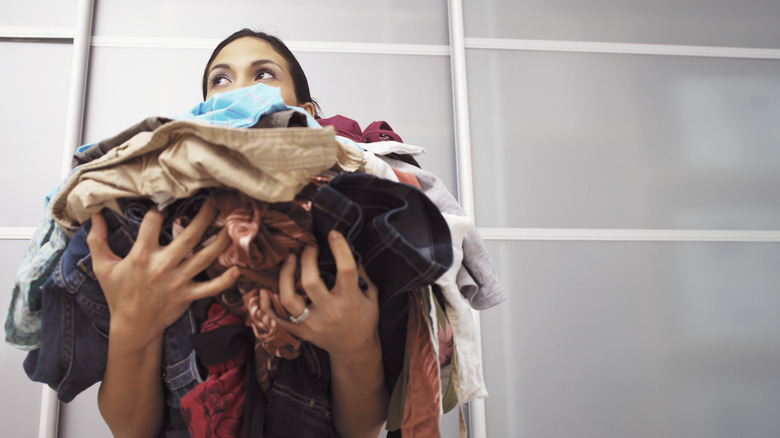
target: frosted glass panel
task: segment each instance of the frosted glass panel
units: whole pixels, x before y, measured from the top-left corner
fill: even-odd
[[[386,120],[406,143],[424,147],[429,152],[419,157],[422,167],[437,174],[452,191],[456,190],[455,177],[449,58],[441,56],[364,55],[300,52],[297,56],[307,74],[312,94],[320,103],[325,117],[341,114],[358,121],[363,129],[376,120]],[[211,51],[184,49],[134,49],[97,47],[93,50],[87,108],[85,143],[95,142],[112,135],[148,116],[159,115],[169,116],[185,112],[201,101],[200,76]]]
[[[777,229],[780,224],[780,77],[780,62],[699,58],[469,50],[468,60],[477,217],[480,226],[592,228]]]
[[[263,2],[244,0],[222,3],[211,1],[160,1],[143,0],[130,2],[98,2],[96,9],[95,35],[155,37],[189,37],[222,39],[240,28],[247,27],[272,33],[286,40],[378,42],[386,43],[448,44],[447,3],[440,0],[371,1],[347,0],[320,2],[296,0],[280,2]]]
[[[566,438],[680,437],[695,438],[770,437],[780,430],[777,408],[780,402],[780,296],[777,292],[780,274],[776,268],[780,252],[779,244],[703,243],[489,242],[489,249],[511,298],[507,303],[481,313],[485,377],[490,396],[486,402],[487,436]]]
[[[769,48],[780,48],[780,33],[777,29],[777,21],[780,16],[780,2],[773,0],[751,0],[739,1],[705,0],[683,2],[672,0],[649,1],[637,0],[604,0],[596,1],[558,0],[464,0],[464,24],[467,37],[513,38],[526,39],[615,42]]]
[[[77,11],[77,0],[27,0],[25,1],[4,1],[2,7],[2,14],[0,14],[0,27],[8,26],[13,27],[75,27]]]
[[[0,226],[36,226],[41,216],[44,197],[60,180],[60,173],[71,61],[72,45],[38,43],[0,42],[0,56],[4,61],[4,68],[0,69],[0,81],[3,85],[3,99],[9,107],[4,117],[0,118],[0,130],[3,134],[4,159],[0,161],[0,204],[5,206],[0,217]]]
[[[3,389],[3,395],[0,399],[0,423],[3,429],[2,435],[6,437],[37,437],[42,389],[42,385],[29,380],[24,371],[22,365],[27,353],[17,349],[4,342],[0,346],[0,385]],[[15,274],[28,241],[0,240],[0,283],[3,287],[0,291],[0,307],[3,311],[4,322],[11,297]]]
[[[189,49],[155,49],[94,47],[91,52],[91,59],[85,115],[84,143],[92,143],[113,135],[149,116],[165,116],[169,117],[188,112],[193,106],[202,101],[201,81],[204,68],[211,50]]]

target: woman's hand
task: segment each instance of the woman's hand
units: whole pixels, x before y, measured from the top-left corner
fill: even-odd
[[[216,214],[211,202],[206,202],[188,227],[167,246],[160,247],[158,241],[164,216],[155,209],[149,210],[141,223],[136,241],[127,256],[123,259],[115,255],[108,246],[106,222],[101,214],[92,214],[92,226],[87,240],[92,256],[94,272],[105,295],[111,316],[106,371],[98,393],[98,404],[101,414],[115,437],[136,437],[157,436],[163,424],[164,409],[161,367],[164,330],[181,316],[194,300],[215,295],[235,282],[238,276],[237,268],[229,269],[220,276],[205,282],[194,282],[193,278],[210,264],[229,245],[229,237],[224,232],[212,243],[194,254],[190,255]]]
[[[332,230],[328,236],[329,242],[337,267],[337,275],[334,287],[329,290],[321,278],[317,263],[317,248],[313,246],[306,247],[301,254],[301,285],[312,303],[308,305],[310,313],[303,323],[295,324],[288,320],[275,317],[273,322],[298,337],[308,341],[327,351],[332,358],[343,361],[360,360],[371,348],[379,346],[378,330],[378,291],[362,269],[358,269],[347,242],[341,234]],[[296,293],[294,274],[296,266],[295,256],[289,256],[280,271],[279,286],[280,301],[290,315],[301,315],[307,306],[304,297]],[[268,290],[262,290],[260,304],[263,311],[274,316]],[[359,275],[368,283],[368,290],[364,293],[358,286]]]
[[[386,417],[389,395],[384,380],[381,347],[378,332],[378,290],[366,275],[363,269],[357,267],[346,239],[339,232],[331,231],[328,236],[329,244],[336,263],[337,275],[334,287],[329,290],[321,278],[317,263],[317,248],[312,246],[305,248],[301,256],[301,284],[310,300],[308,317],[297,325],[274,314],[268,290],[261,290],[260,307],[267,316],[265,324],[277,325],[300,338],[311,342],[329,353],[331,369],[331,388],[334,416],[334,425],[343,438],[377,436]],[[290,314],[296,316],[301,315],[306,307],[305,299],[296,293],[294,275],[296,263],[295,257],[289,257],[281,269],[279,281],[280,302]],[[366,281],[369,289],[364,293],[358,286],[359,277]]]
[[[92,226],[87,241],[92,255],[94,272],[105,295],[111,315],[111,331],[127,331],[136,347],[142,347],[161,335],[165,329],[179,318],[194,300],[215,295],[233,284],[238,276],[238,269],[230,268],[220,276],[205,282],[194,282],[193,278],[212,263],[215,258],[229,245],[229,236],[223,231],[213,243],[194,254],[190,254],[217,213],[211,203],[206,201],[188,227],[167,246],[161,247],[158,242],[164,215],[153,208],[146,214],[140,226],[137,239],[128,255],[123,259],[115,255],[109,248],[105,221],[101,214],[92,214]],[[123,336],[123,343],[129,337]]]

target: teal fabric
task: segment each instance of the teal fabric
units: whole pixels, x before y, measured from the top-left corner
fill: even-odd
[[[41,296],[40,287],[48,278],[56,266],[68,243],[68,237],[54,222],[48,202],[52,194],[60,188],[61,184],[46,196],[46,206],[42,217],[25,250],[22,262],[16,273],[15,282],[5,325],[6,341],[14,347],[27,351],[37,349],[40,343],[41,311]]]

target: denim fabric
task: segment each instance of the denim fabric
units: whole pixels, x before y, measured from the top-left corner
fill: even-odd
[[[333,427],[332,410],[330,399],[330,367],[328,353],[307,342],[302,344],[300,356],[293,360],[280,360],[269,394],[264,437],[268,438],[305,437],[338,437]]]
[[[379,291],[379,333],[381,338],[386,381],[390,388],[395,384],[403,364],[409,293],[420,287],[431,284],[448,270],[453,260],[453,250],[448,226],[437,207],[419,190],[412,186],[359,173],[341,173],[320,189],[312,202],[312,212],[314,231],[320,250],[318,262],[323,279],[330,288],[335,280],[336,266],[327,241],[327,235],[331,228],[341,232],[351,244],[356,261],[364,266],[368,277],[376,284]]]
[[[103,378],[108,350],[109,310],[103,293],[94,275],[86,238],[92,223],[87,221],[73,236],[53,272],[41,288],[42,308],[41,345],[39,349],[30,352],[24,362],[24,370],[32,380],[45,383],[56,390],[61,401],[69,402],[78,394]],[[178,411],[181,396],[202,381],[198,369],[190,338],[196,332],[199,321],[205,318],[203,302],[195,302],[187,312],[164,332],[162,373],[165,383],[165,400],[169,413],[165,426],[172,432],[163,436],[176,436],[174,430],[187,429]],[[141,200],[125,205],[125,218],[108,209],[102,212],[107,224],[109,246],[116,255],[123,257],[128,254],[134,242],[142,217],[153,204],[149,201]],[[207,195],[200,194],[172,205],[171,209],[180,213],[198,207]],[[160,239],[160,244],[168,244],[171,238],[169,221],[176,217],[174,212],[164,224]]]

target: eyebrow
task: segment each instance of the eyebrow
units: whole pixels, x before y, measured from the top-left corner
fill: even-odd
[[[280,65],[272,60],[268,59],[260,59],[253,61],[250,65],[250,67],[256,67],[260,65],[269,64],[267,63],[273,64],[280,68],[280,69],[284,70]],[[209,71],[213,71],[219,68],[223,68],[233,71],[229,64],[222,64],[218,64],[213,66]]]

